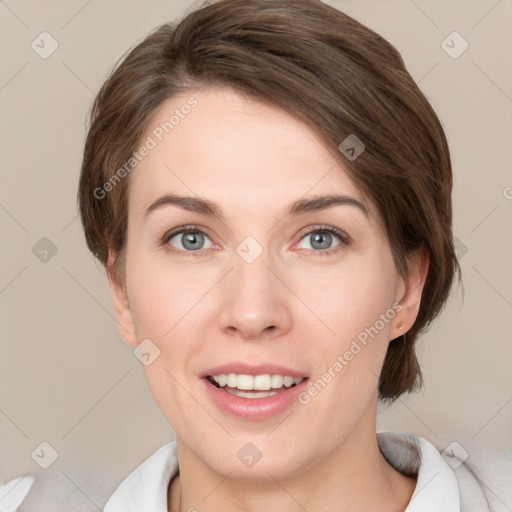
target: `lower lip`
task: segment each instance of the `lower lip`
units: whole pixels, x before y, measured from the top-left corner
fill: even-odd
[[[246,398],[233,395],[211,384],[207,378],[201,379],[206,387],[207,393],[220,410],[226,413],[239,418],[251,420],[264,420],[272,418],[284,412],[297,402],[297,397],[305,387],[308,379],[304,379],[301,383],[292,387],[282,390],[271,396],[260,398]]]

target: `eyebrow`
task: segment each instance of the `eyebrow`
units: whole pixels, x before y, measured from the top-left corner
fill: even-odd
[[[296,216],[311,212],[318,211],[333,207],[342,205],[351,206],[357,208],[369,219],[369,213],[365,205],[356,199],[349,196],[337,194],[329,194],[331,195],[316,196],[309,198],[296,200],[287,206],[284,212],[284,216]],[[189,211],[208,215],[224,221],[225,219],[221,209],[217,204],[209,200],[197,197],[187,196],[182,196],[174,194],[167,194],[154,201],[145,211],[144,216],[148,216],[152,212],[163,207],[171,205],[177,206]]]

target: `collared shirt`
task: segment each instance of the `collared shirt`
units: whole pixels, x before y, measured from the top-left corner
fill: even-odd
[[[461,512],[458,481],[453,470],[436,448],[423,438],[408,434],[396,432],[379,432],[377,436],[379,449],[388,462],[396,469],[405,474],[417,476],[417,483],[409,504],[405,512]],[[122,482],[104,507],[104,512],[168,512],[168,487],[171,480],[178,472],[177,442],[165,444],[140,465]],[[480,487],[475,480],[470,485],[469,493],[474,493],[477,500],[479,495],[484,496]],[[486,512],[490,510],[484,497],[481,503],[474,511]]]

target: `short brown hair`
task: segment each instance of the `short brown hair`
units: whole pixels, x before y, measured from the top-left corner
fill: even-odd
[[[440,312],[447,300],[456,270],[460,274],[452,240],[451,163],[445,134],[435,113],[406,69],[398,51],[379,35],[343,13],[317,0],[221,0],[208,3],[187,15],[180,23],[161,25],[123,57],[100,90],[93,104],[83,158],[79,190],[80,211],[88,247],[121,283],[124,279],[123,258],[126,242],[128,176],[117,183],[101,198],[98,193],[136,150],[152,116],[164,101],[178,94],[211,86],[229,87],[253,98],[279,106],[312,128],[344,167],[358,187],[375,205],[384,224],[397,268],[404,276],[409,254],[426,247],[430,255],[430,264],[416,321],[408,333],[390,342],[379,384],[379,399],[391,401],[421,385],[421,374],[414,347],[417,338]],[[348,135],[354,135],[364,144],[365,150],[357,159],[347,159],[338,148]],[[109,248],[115,256],[111,269],[108,260]]]

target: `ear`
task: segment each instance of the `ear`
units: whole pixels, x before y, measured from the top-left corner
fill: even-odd
[[[390,339],[394,339],[406,333],[413,325],[417,317],[420,306],[422,293],[430,264],[430,254],[427,248],[423,246],[408,257],[408,266],[407,275],[401,279],[401,282],[397,292],[396,301],[401,307],[398,313],[393,320],[390,332]]]
[[[106,266],[106,270],[111,297],[113,304],[116,320],[121,337],[128,345],[136,346],[137,342],[132,315],[127,299],[126,288],[122,284],[118,282],[113,269],[114,254],[109,250],[108,262]]]

